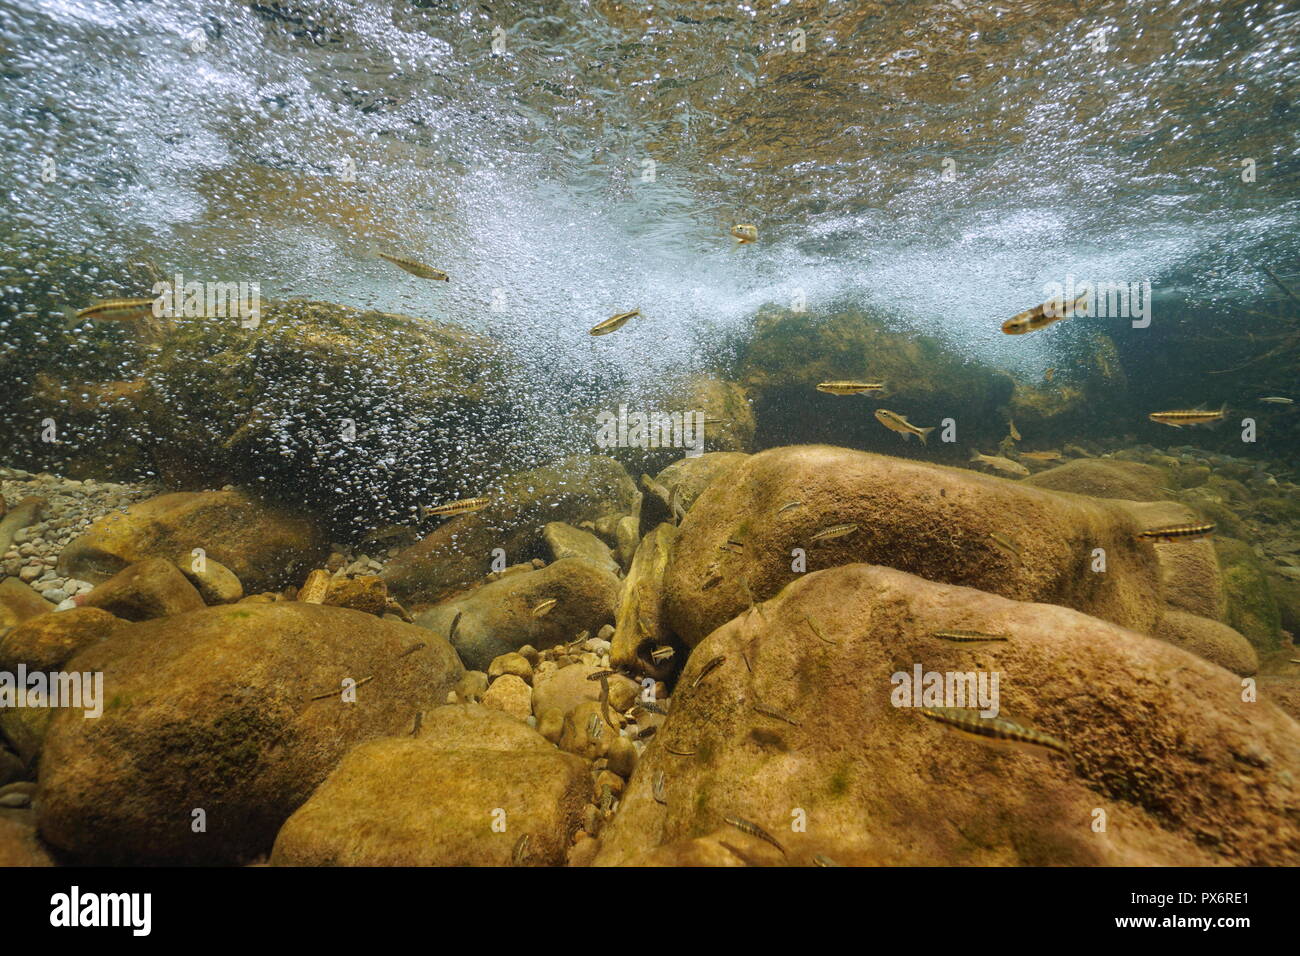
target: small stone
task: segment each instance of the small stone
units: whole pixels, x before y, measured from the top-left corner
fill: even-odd
[[[625,779],[630,779],[635,769],[637,761],[637,755],[632,742],[629,738],[620,736],[611,741],[607,757],[609,771]]]
[[[464,673],[454,690],[462,701],[479,703],[488,689],[488,675],[481,671],[471,670]]]
[[[489,680],[494,680],[505,675],[513,675],[530,684],[533,676],[533,668],[526,658],[516,652],[512,652],[495,657],[489,665],[488,674]]]
[[[496,679],[482,696],[482,706],[500,710],[517,719],[524,720],[531,714],[532,700],[532,688],[520,678],[512,674],[506,674]]]
[[[550,708],[540,715],[537,725],[538,732],[545,738],[554,744],[558,745],[563,731],[564,719],[564,712],[557,708]]]

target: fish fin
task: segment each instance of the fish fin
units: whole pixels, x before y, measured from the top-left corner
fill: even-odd
[[[77,310],[69,306],[63,309],[64,320],[62,327],[64,331],[70,331],[82,324],[82,320],[77,317]]]
[[[919,437],[923,445],[927,445],[927,436],[938,426],[922,427],[920,430]]]
[[[976,450],[972,450],[971,456],[969,460],[971,462],[976,462],[980,461],[980,453]]]

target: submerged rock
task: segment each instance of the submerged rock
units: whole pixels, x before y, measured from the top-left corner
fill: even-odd
[[[244,595],[242,584],[234,573],[214,559],[205,558],[200,563],[188,552],[173,559],[176,566],[196,588],[207,604],[225,604],[238,602]]]
[[[1222,570],[1226,623],[1242,633],[1261,654],[1269,653],[1281,647],[1280,624],[1280,612],[1271,592],[1268,579],[1261,564],[1247,543],[1230,538],[1215,537],[1214,544]]]
[[[54,610],[55,605],[45,599],[25,582],[15,577],[0,578],[0,628],[13,626],[34,617]]]
[[[96,522],[61,553],[58,564],[60,573],[95,583],[103,582],[129,564],[149,558],[175,559],[178,554],[191,554],[195,548],[232,571],[250,594],[274,589],[295,581],[299,570],[322,563],[329,552],[328,543],[308,520],[238,491],[208,491],[168,493],[130,506],[125,513],[114,513]]]
[[[643,538],[622,585],[610,654],[611,664],[617,667],[633,669],[661,678],[673,672],[678,661],[655,662],[651,655],[655,648],[674,644],[672,633],[666,622],[663,606],[664,577],[679,530],[671,524],[663,523]],[[679,645],[674,649],[678,654],[682,653]]]
[[[1095,497],[1143,501],[1158,501],[1169,497],[1164,489],[1170,482],[1168,474],[1159,468],[1134,462],[1110,459],[1080,459],[1040,472],[1024,479],[1024,483],[1049,490],[1062,491]]]
[[[392,591],[405,598],[440,599],[481,579],[490,570],[497,550],[504,551],[507,562],[519,562],[543,555],[545,548],[542,529],[548,522],[561,521],[571,524],[629,512],[635,501],[636,487],[619,462],[600,456],[573,457],[552,465],[510,477],[492,497],[492,504],[482,511],[451,518],[418,542],[398,553],[384,570],[383,577]]]
[[[1247,676],[1255,674],[1259,668],[1259,659],[1255,650],[1243,635],[1225,624],[1203,617],[1179,611],[1169,611],[1161,620],[1155,636],[1237,674]]]
[[[201,595],[171,561],[161,558],[153,558],[131,564],[93,589],[80,600],[83,606],[103,609],[120,618],[130,621],[139,621],[169,616],[202,609],[206,605]]]
[[[416,866],[562,865],[592,788],[586,762],[559,751],[535,731],[514,720],[479,707],[445,707],[433,712],[417,738],[386,738],[365,743],[351,750],[308,800],[283,824],[270,859],[273,865]]]
[[[529,645],[542,650],[571,640],[583,630],[594,633],[613,620],[619,585],[616,576],[581,558],[568,558],[539,569],[512,574],[416,615],[415,624],[449,637],[467,667],[486,671],[494,658]],[[546,609],[546,602],[554,600],[555,604]]]
[[[557,521],[547,523],[543,529],[543,536],[552,561],[556,561],[568,558],[580,558],[588,561],[597,567],[618,574],[619,566],[609,547],[595,535],[566,523]]]
[[[844,865],[1293,865],[1300,861],[1300,826],[1291,810],[1300,802],[1300,725],[1270,703],[1243,701],[1239,677],[1182,650],[1065,607],[1019,602],[977,590],[932,582],[892,569],[855,564],[801,576],[765,605],[765,616],[747,615],[721,626],[696,648],[678,683],[669,717],[643,753],[614,822],[602,833],[598,864],[636,864],[661,859],[667,847],[703,834],[718,834],[754,863],[808,865],[818,853]],[[910,678],[917,666],[931,673],[999,674],[999,714],[1062,739],[1073,758],[1037,756],[966,739],[896,703],[900,673]],[[1010,634],[1006,643],[962,646],[933,638],[933,632],[953,627]],[[752,822],[776,838],[784,852],[726,823],[727,816]],[[664,804],[654,800],[654,782],[662,772]],[[675,861],[717,858],[711,855],[673,854]]]
[[[827,446],[796,446],[769,450],[749,458],[702,494],[683,522],[666,571],[664,606],[669,628],[690,647],[750,605],[750,595],[760,603],[800,576],[804,562],[808,571],[859,561],[895,567],[933,580],[966,585],[1013,598],[1062,604],[1149,633],[1162,612],[1157,559],[1151,547],[1136,541],[1137,521],[1122,503],[1059,494],[978,473]],[[1092,571],[1096,548],[1106,551],[1106,572]],[[828,531],[839,536],[817,539]]]
[[[77,862],[239,864],[268,849],[282,822],[305,800],[351,745],[370,738],[408,732],[416,713],[439,705],[464,671],[452,648],[436,634],[347,609],[290,602],[220,606],[134,625],[71,659],[69,669],[104,673],[103,715],[88,721],[80,711],[60,710],[50,724],[41,758],[39,821],[42,837]],[[353,703],[345,697],[345,678],[355,682]],[[195,828],[200,810],[205,829]]]
[[[34,826],[0,815],[0,868],[19,867],[51,867],[56,865],[38,838]]]

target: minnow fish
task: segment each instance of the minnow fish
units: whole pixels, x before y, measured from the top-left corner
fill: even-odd
[[[724,821],[742,832],[762,840],[777,848],[784,856],[788,856],[787,850],[773,836],[756,824],[743,818],[731,816],[725,816]]]
[[[996,532],[989,534],[990,539],[1003,550],[1011,554],[1019,560],[1022,559],[1022,553],[1020,547],[1012,540],[1006,536]]]
[[[766,705],[756,701],[752,706],[753,710],[759,714],[783,721],[793,726],[798,727],[802,724],[796,719],[775,708]]]
[[[805,621],[809,627],[820,640],[830,644],[837,644],[837,642],[824,636],[821,631],[813,621],[809,617],[805,617]]]
[[[676,749],[669,745],[665,744],[665,749],[668,753],[679,756],[692,756],[696,754],[696,751],[692,750],[688,751]]]
[[[812,535],[810,540],[815,541],[829,540],[848,535],[858,530],[859,525],[850,523],[846,523],[829,526],[818,531]]]
[[[424,509],[425,514],[429,516],[449,516],[465,514],[475,512],[487,507],[491,503],[491,499],[486,497],[475,497],[459,500],[436,506],[429,506]]]
[[[934,632],[932,637],[957,643],[1003,642],[1009,641],[1009,635],[1003,634],[994,634],[968,630],[950,630]]]
[[[1148,417],[1152,421],[1178,428],[1178,427],[1217,423],[1226,417],[1226,404],[1216,411],[1200,409],[1186,410],[1176,410],[1150,413]]]
[[[822,854],[814,854],[813,861],[817,867],[840,867],[843,866],[829,857]]]
[[[725,545],[719,545],[719,550],[723,550],[735,554],[743,554],[744,544],[740,542],[732,540],[728,540]]]
[[[739,224],[731,226],[730,234],[736,238],[739,244],[743,244],[755,242],[758,236],[758,231],[756,226],[752,224]]]
[[[1044,376],[1044,381],[1047,383],[1051,383],[1053,379],[1056,369],[1053,367],[1046,370]]]
[[[599,323],[591,329],[589,334],[596,336],[608,334],[619,329],[632,318],[641,315],[638,308],[626,312],[617,314]]]
[[[1013,441],[1020,441],[1022,436],[1018,431],[1013,420],[1009,419],[1008,421],[1009,427],[1009,434]]]
[[[530,840],[530,835],[524,832],[516,842],[512,851],[512,864],[516,866],[522,865],[525,858]]]
[[[601,715],[593,712],[589,718],[586,729],[589,740],[594,741],[599,740],[603,733],[603,724],[601,719]]]
[[[668,710],[654,701],[644,700],[639,700],[636,706],[650,713],[665,716],[668,714]]]
[[[838,380],[819,383],[816,387],[818,391],[839,396],[863,394],[883,391],[885,387],[884,383],[878,382],[853,381],[847,380]]]
[[[1061,452],[1054,450],[1042,450],[1044,451],[1019,452],[1020,458],[1026,458],[1037,461],[1053,461],[1060,460],[1062,456]]]
[[[675,649],[669,645],[661,645],[654,648],[651,652],[651,660],[657,664],[662,664],[671,660],[675,653]]]
[[[706,663],[692,685],[692,689],[698,687],[701,681],[711,672],[725,662],[725,655],[719,655]]]
[[[542,617],[551,611],[558,603],[558,599],[553,598],[541,602],[537,606],[533,608],[531,613],[534,618],[538,618]]]
[[[75,320],[91,319],[97,321],[131,321],[153,315],[154,298],[126,298],[105,300],[75,312]]]
[[[1266,403],[1284,405],[1291,405],[1295,404],[1294,400],[1281,396],[1260,397],[1259,401]]]
[[[926,427],[919,427],[912,424],[903,416],[885,409],[876,409],[875,416],[879,422],[889,429],[901,434],[905,440],[911,435],[915,434],[921,439],[921,443],[925,445],[928,434],[934,430],[936,426]]]
[[[463,614],[463,611],[458,611],[453,618],[450,627],[448,637],[449,642],[453,641]]]
[[[665,792],[666,774],[661,770],[657,770],[653,778],[652,785],[652,791],[653,797],[658,803],[666,805]]]
[[[984,455],[974,450],[969,461],[987,465],[1001,471],[1022,476],[1026,476],[1030,474],[1029,470],[1024,466],[1003,456],[996,456]]]
[[[376,251],[376,255],[403,270],[417,277],[427,279],[439,281],[450,281],[447,273],[411,259]]]
[[[1040,753],[1053,752],[1067,757],[1071,754],[1067,745],[1057,738],[1000,717],[987,718],[980,716],[979,710],[967,708],[923,707],[916,710],[920,715],[939,724],[960,735],[986,743],[999,743]]]
[[[601,690],[599,700],[602,717],[607,725],[614,726],[609,714],[608,705],[609,689],[608,678],[617,672],[611,670],[601,670],[586,677],[588,681],[600,680]]]
[[[1163,542],[1170,542],[1182,540],[1192,540],[1209,536],[1214,532],[1216,525],[1212,523],[1201,523],[1166,527],[1141,531],[1137,536],[1143,540]]]
[[[1074,315],[1087,315],[1086,309],[1088,297],[1085,293],[1064,309],[1060,300],[1053,299],[1034,308],[1017,314],[1003,323],[1002,332],[1013,335],[1025,334],[1045,327]]]
[[[803,505],[803,502],[799,501],[791,501],[782,506],[778,511],[777,514],[783,513],[792,509]]]

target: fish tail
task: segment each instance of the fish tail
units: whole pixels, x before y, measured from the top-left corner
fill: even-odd
[[[969,461],[974,462],[980,461],[980,452],[973,450],[972,451]]]
[[[932,426],[928,427],[919,428],[919,437],[923,445],[927,445],[927,436],[938,426]]]

